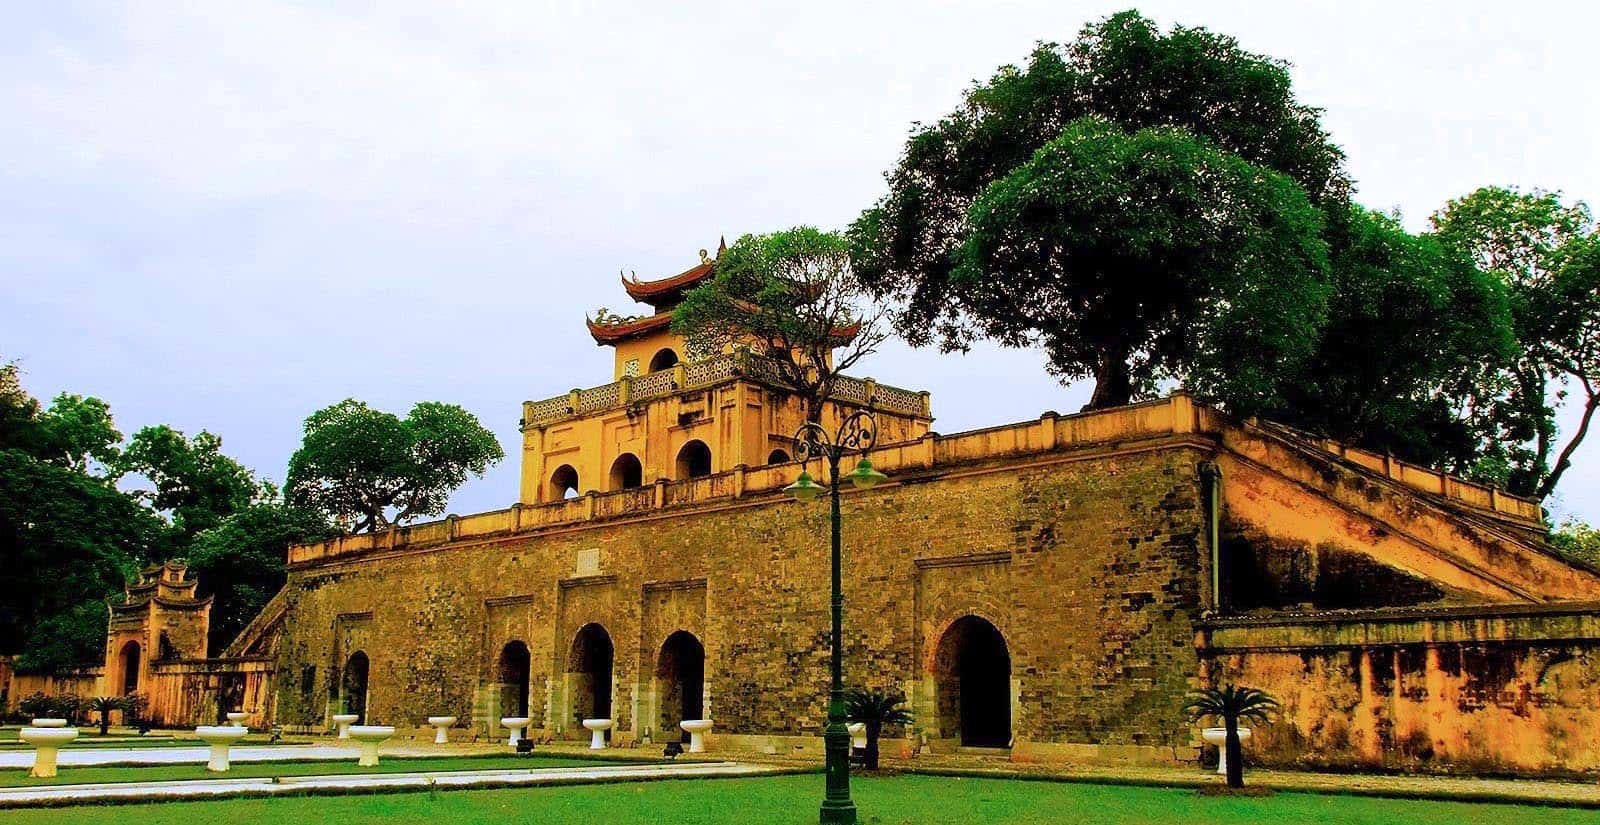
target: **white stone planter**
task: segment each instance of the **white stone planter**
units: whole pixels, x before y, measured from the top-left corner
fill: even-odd
[[[195,730],[196,736],[211,747],[206,770],[213,772],[227,772],[230,768],[230,747],[248,734],[248,730],[242,726],[229,725],[225,726],[198,726]]]
[[[865,749],[867,746],[866,727],[865,723],[847,723],[847,729],[851,737],[851,747],[855,749]]]
[[[63,728],[68,726],[68,720],[56,718],[36,718],[31,721],[30,726],[36,728]]]
[[[499,720],[501,725],[509,730],[508,743],[511,749],[515,750],[522,737],[522,731],[529,726],[531,719],[527,717],[506,717]]]
[[[238,727],[245,727],[244,721],[249,715],[244,712],[229,712],[224,715],[231,726]]]
[[[1226,728],[1222,727],[1203,728],[1202,735],[1203,742],[1219,747],[1219,762],[1216,774],[1226,775],[1227,769],[1226,734]],[[1251,729],[1244,727],[1238,727],[1237,731],[1242,750],[1243,743],[1249,740],[1251,736]]]
[[[701,753],[705,752],[704,734],[712,728],[713,724],[712,720],[705,719],[697,720],[684,720],[680,722],[680,727],[686,732],[690,734],[690,741],[688,752],[693,753]]]
[[[448,744],[448,729],[457,722],[457,716],[429,716],[426,720],[429,726],[435,727],[436,732],[434,740],[434,744]]]
[[[611,729],[615,721],[611,719],[583,719],[582,723],[583,727],[592,733],[590,749],[606,749],[605,731]]]
[[[357,765],[365,767],[373,767],[379,765],[379,745],[394,735],[396,729],[391,726],[357,725],[351,725],[348,730],[349,738],[356,740],[361,746],[361,754]]]
[[[60,748],[78,737],[78,729],[71,727],[59,726],[57,727],[25,727],[20,730],[18,739],[35,747],[35,762],[28,776],[42,778],[51,778],[57,776],[57,756]]]
[[[338,739],[350,739],[349,728],[360,719],[359,715],[353,714],[334,714],[331,718],[338,728]]]

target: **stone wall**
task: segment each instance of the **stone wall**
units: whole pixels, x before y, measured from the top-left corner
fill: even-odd
[[[1268,690],[1283,703],[1282,717],[1273,724],[1256,727],[1251,753],[1268,764],[1297,767],[1374,768],[1447,772],[1562,774],[1600,769],[1600,605],[1590,604],[1378,611],[1357,614],[1223,621],[1207,630],[1206,668],[1213,678]]]
[[[827,504],[800,504],[772,491],[718,504],[422,548],[399,547],[294,565],[286,593],[289,615],[277,644],[277,722],[320,727],[339,695],[344,663],[359,650],[370,658],[367,705],[372,720],[414,726],[427,714],[455,713],[491,734],[499,706],[499,653],[513,640],[529,647],[533,724],[575,736],[582,677],[574,674],[573,640],[583,626],[598,623],[614,646],[613,712],[620,730],[639,736],[657,724],[662,687],[655,684],[659,650],[673,631],[692,632],[705,650],[705,708],[722,736],[813,747],[824,722],[828,651]],[[896,475],[896,484],[845,496],[846,664],[849,682],[895,688],[909,695],[920,719],[937,720],[936,649],[945,630],[963,616],[981,616],[1001,631],[1009,654],[1013,729],[1020,749],[1074,742],[1169,758],[1190,736],[1181,715],[1182,697],[1195,683],[1193,640],[1205,565],[1196,463],[1203,457],[1193,446],[1175,442],[1157,450],[1088,449],[1015,462],[989,461]]]

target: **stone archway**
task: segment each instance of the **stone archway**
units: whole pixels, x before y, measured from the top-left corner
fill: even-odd
[[[370,664],[368,656],[362,651],[357,651],[348,658],[341,674],[340,691],[345,713],[357,715],[361,724],[367,723],[367,702],[369,690],[369,676]]]
[[[967,615],[952,623],[939,640],[934,662],[935,708],[940,739],[957,739],[962,746],[1001,748],[1009,746],[1011,739],[1010,655],[1004,637],[992,623],[978,616]]]
[[[529,717],[529,699],[531,658],[528,646],[520,640],[512,640],[502,648],[497,662],[498,682],[500,687],[499,710],[500,717]]]
[[[569,465],[563,464],[551,474],[548,486],[547,501],[557,501],[578,497],[579,493],[579,477],[576,469]]]
[[[711,475],[713,466],[711,449],[702,441],[698,440],[691,440],[680,449],[676,462],[676,479],[681,480]]]
[[[125,696],[134,694],[138,692],[142,659],[142,649],[138,641],[129,641],[123,646],[119,655],[121,682],[121,695]]]
[[[704,718],[704,686],[705,654],[703,645],[692,633],[680,630],[669,635],[660,650],[655,671],[657,712],[657,722],[660,741],[670,741],[676,737],[688,742],[689,737],[678,724],[683,720]]]
[[[609,490],[613,491],[637,488],[643,485],[643,471],[639,459],[633,453],[621,453],[613,463],[610,472],[610,481]]]
[[[653,373],[672,368],[678,364],[680,360],[678,354],[670,348],[663,348],[654,355],[648,365],[648,372]]]
[[[599,623],[588,623],[578,630],[570,647],[566,665],[567,690],[569,714],[568,719],[574,728],[580,728],[582,719],[595,718],[612,718],[612,695],[614,646],[608,631]]]

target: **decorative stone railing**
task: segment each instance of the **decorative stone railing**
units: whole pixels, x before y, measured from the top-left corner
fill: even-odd
[[[512,508],[391,529],[384,532],[344,536],[317,544],[290,547],[289,563],[301,565],[347,554],[517,533],[551,527],[644,514],[666,509],[775,492],[794,481],[802,467],[796,462],[755,467],[739,467],[709,476],[673,482],[659,480],[645,487],[604,493],[595,492],[561,501]],[[1035,420],[943,436],[932,432],[916,440],[880,445],[869,452],[875,467],[891,475],[923,473],[942,467],[1097,445],[1114,445],[1164,437],[1211,437],[1224,430],[1224,416],[1181,393],[1162,399],[1119,408],[1062,416],[1050,412]],[[1390,479],[1403,485],[1506,518],[1525,528],[1541,527],[1543,518],[1537,503],[1449,476],[1441,483],[1438,474],[1387,457]],[[1292,437],[1269,427],[1243,425],[1256,434],[1274,434],[1304,448],[1327,449],[1326,444]],[[1348,448],[1340,455],[1371,470],[1372,454]],[[867,397],[882,398],[882,386],[872,386]]]
[[[610,384],[586,389],[574,389],[565,395],[538,401],[524,402],[523,423],[525,427],[541,426],[570,417],[608,410],[677,393],[708,388],[742,378],[773,386],[780,386],[778,366],[768,359],[741,353],[730,353],[691,363],[681,363],[669,369],[637,377],[626,377]],[[880,411],[925,417],[931,417],[929,394],[878,384],[874,380],[838,376],[832,397],[839,402],[869,407]]]

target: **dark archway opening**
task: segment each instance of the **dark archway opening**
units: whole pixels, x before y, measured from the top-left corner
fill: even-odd
[[[1010,657],[1003,635],[986,619],[968,615],[954,622],[940,640],[935,660],[936,704],[941,738],[958,739],[963,746],[1000,748],[1009,746],[1011,737]]]
[[[674,350],[667,348],[659,351],[653,356],[648,366],[648,372],[653,373],[672,368],[679,363],[679,356]]]
[[[642,486],[643,477],[641,464],[638,458],[630,453],[623,453],[614,462],[610,471],[610,491],[637,488]]]
[[[341,676],[341,696],[344,701],[344,713],[357,715],[359,724],[367,724],[367,701],[369,686],[369,658],[363,651],[357,651],[350,656],[346,663]]]
[[[122,695],[127,696],[138,692],[142,653],[140,643],[131,641],[124,645],[120,654],[122,678]]]
[[[498,660],[498,680],[501,686],[500,711],[502,717],[529,717],[530,652],[526,644],[519,640],[513,640],[503,647]]]
[[[693,634],[682,630],[671,633],[661,648],[656,669],[656,681],[659,737],[661,741],[669,741],[676,736],[687,742],[690,736],[678,726],[682,720],[704,719],[704,677],[705,657],[703,645]]]
[[[697,440],[692,440],[681,448],[677,458],[677,480],[696,478],[710,475],[712,471],[712,457],[710,449],[704,442]]]
[[[576,498],[579,494],[578,488],[579,480],[577,471],[569,465],[562,465],[552,473],[549,484],[548,500],[555,501],[572,498]]]
[[[612,718],[611,696],[614,649],[611,638],[604,627],[595,622],[583,626],[576,635],[570,649],[567,665],[570,705],[573,723],[578,726],[586,718]]]
[[[785,451],[781,449],[775,449],[769,455],[767,459],[767,464],[779,464],[791,461],[790,455]]]

